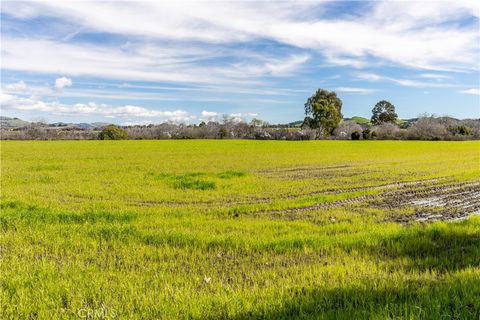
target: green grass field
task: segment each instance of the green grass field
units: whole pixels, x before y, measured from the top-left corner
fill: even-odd
[[[0,287],[0,319],[283,319],[298,318],[335,319],[480,319],[480,216],[466,214],[480,211],[480,142],[344,141],[191,141],[1,141]]]

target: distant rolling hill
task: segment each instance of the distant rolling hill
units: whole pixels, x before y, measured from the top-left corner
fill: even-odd
[[[18,118],[14,118],[2,116],[0,116],[0,128],[9,129],[18,128],[23,127],[29,124],[30,122],[22,120]]]
[[[5,129],[12,129],[21,128],[33,123],[28,121],[13,117],[0,116],[0,128]],[[102,127],[108,125],[109,123],[98,122],[90,123],[73,123],[57,122],[55,123],[46,124],[45,127],[65,127],[85,129],[89,129],[93,128]]]

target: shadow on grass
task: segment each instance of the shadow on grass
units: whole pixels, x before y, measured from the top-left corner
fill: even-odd
[[[370,254],[377,258],[385,260],[396,259],[404,265],[398,267],[403,267],[409,271],[413,270],[424,271],[429,270],[439,272],[446,272],[459,270],[469,267],[480,267],[480,219],[473,219],[459,223],[441,223],[424,226],[418,226],[404,229],[399,233],[391,237],[381,239],[378,244],[368,246],[364,248],[366,254]]]
[[[461,282],[452,282],[440,284],[432,282],[420,283],[411,283],[405,284],[401,287],[377,288],[372,287],[357,288],[351,287],[325,290],[319,289],[295,289],[284,293],[287,297],[282,299],[281,306],[261,309],[239,315],[233,318],[238,320],[249,319],[480,319],[480,280],[472,277]],[[228,318],[223,315],[216,318]]]
[[[439,223],[431,225],[418,225],[403,229],[393,236],[388,236],[368,245],[360,244],[347,248],[364,254],[384,264],[394,272],[404,273],[405,277],[392,276],[390,280],[380,278],[360,283],[347,283],[335,289],[327,288],[296,288],[285,291],[279,291],[279,297],[272,306],[263,305],[255,306],[253,311],[238,315],[233,319],[476,319],[480,318],[480,219],[471,219],[460,223]],[[421,281],[415,279],[426,272],[426,279]],[[229,318],[223,315],[216,318]]]
[[[88,209],[81,211],[60,211],[34,205],[19,201],[3,201],[0,205],[0,231],[14,230],[18,227],[22,225],[39,227],[43,224],[79,224],[112,223],[116,222],[123,223],[128,223],[135,220],[138,215],[134,212],[112,212],[105,210],[100,210]]]

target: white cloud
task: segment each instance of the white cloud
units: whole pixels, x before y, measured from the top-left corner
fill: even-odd
[[[455,87],[459,85],[447,83],[436,83],[420,81],[405,79],[385,78],[387,80],[398,84],[402,86],[420,88],[444,88]]]
[[[144,125],[156,124],[155,123],[155,122],[151,120],[141,120],[137,121],[126,121],[121,123],[121,125],[126,126]]]
[[[478,88],[472,88],[470,89],[469,89],[458,91],[459,93],[468,94],[476,95],[480,95],[480,89]]]
[[[238,112],[236,113],[232,113],[229,115],[230,119],[231,120],[235,122],[247,122],[258,115],[257,113],[253,113],[249,112],[243,113]]]
[[[64,77],[60,77],[55,80],[55,89],[59,91],[60,91],[65,87],[70,87],[72,84],[73,83],[71,79],[69,78]]]
[[[378,90],[365,88],[353,87],[338,87],[334,89],[336,90],[335,91],[347,93],[368,94],[374,92]]]
[[[203,110],[201,113],[201,116],[204,117],[216,117],[218,114],[219,113],[215,112]]]
[[[199,118],[200,121],[220,121],[223,115],[220,113],[219,113],[212,111],[203,110]]]
[[[221,121],[224,119],[229,119],[230,121],[239,122],[243,122],[256,116],[258,116],[258,114],[249,112],[244,113],[238,112],[227,114],[223,114],[211,111],[202,110],[199,120],[206,121]]]
[[[373,81],[377,81],[383,78],[383,77],[377,74],[373,73],[358,73],[354,76],[357,78],[362,80]]]
[[[449,79],[451,79],[451,76],[440,74],[426,73],[424,73],[419,75],[420,78],[433,79],[437,80],[438,81]]]
[[[104,104],[100,104],[92,102],[88,103],[65,104],[54,101],[50,102],[46,102],[35,98],[36,97],[24,98],[2,93],[0,97],[0,101],[2,108],[21,111],[38,112],[44,112],[52,115],[70,117],[84,117],[88,116],[112,118],[130,122],[134,120],[139,121],[143,119],[155,120],[159,122],[165,121],[182,122],[187,122],[197,117],[184,110],[164,111],[156,110],[134,105],[114,106]]]
[[[268,62],[258,67],[258,71],[254,71],[254,73],[258,73],[263,74],[263,73],[275,75],[287,75],[292,73],[298,70],[300,66],[306,63],[310,58],[310,56],[306,54],[301,55],[293,55],[285,59],[276,59]]]
[[[383,76],[373,73],[358,73],[354,75],[357,79],[362,80],[373,82],[384,81],[394,83],[403,86],[407,87],[424,88],[440,88],[457,87],[457,84],[448,83],[428,82],[408,79],[396,78]],[[423,78],[428,78],[430,79],[434,76],[430,74],[425,74],[429,76],[424,75]]]
[[[9,91],[16,92],[24,92],[28,90],[28,87],[25,82],[21,80],[21,81],[14,83],[9,84],[5,86],[5,89]]]
[[[459,19],[471,16],[479,17],[479,5],[472,2],[374,2],[367,6],[361,15],[334,19],[319,16],[313,17],[309,12],[318,12],[329,3],[305,2],[217,2],[214,6],[201,2],[155,2],[147,1],[141,2],[40,1],[27,3],[5,2],[1,10],[22,19],[45,16],[58,18],[80,30],[114,33],[131,37],[140,43],[128,43],[122,47],[99,44],[92,46],[34,38],[22,40],[5,37],[3,41],[3,66],[9,69],[43,72],[65,72],[114,78],[160,81],[184,81],[220,83],[229,78],[292,74],[308,61],[312,52],[322,55],[329,64],[354,66],[360,68],[382,61],[415,68],[437,70],[478,70],[478,22],[467,25],[459,23]],[[223,45],[234,43],[242,44],[260,39],[270,40],[298,48],[294,54],[274,52],[269,57],[249,56],[250,61],[223,65],[202,67],[200,62],[212,55],[236,56]],[[59,39],[69,35],[71,30],[58,29]],[[168,41],[168,45],[159,45],[157,41]],[[247,55],[242,48],[238,54]]]

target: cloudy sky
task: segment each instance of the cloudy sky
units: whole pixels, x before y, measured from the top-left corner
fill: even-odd
[[[247,119],[257,117],[274,123],[303,120],[303,103],[319,87],[336,91],[344,103],[343,112],[346,117],[357,115],[369,117],[374,104],[381,99],[390,100],[397,108],[397,114],[406,119],[424,113],[469,118],[480,118],[479,68],[480,64],[480,6],[475,1],[395,2],[196,2],[164,1],[138,2],[116,1],[107,2],[71,1],[1,1],[1,114],[7,116],[16,116],[29,120],[44,119],[49,121],[82,122],[104,121],[122,124],[172,121],[193,123],[226,114]]]

